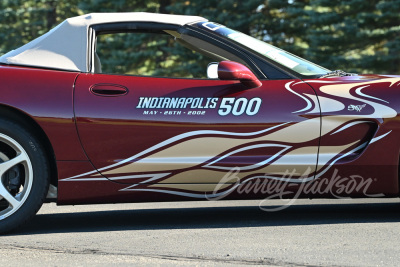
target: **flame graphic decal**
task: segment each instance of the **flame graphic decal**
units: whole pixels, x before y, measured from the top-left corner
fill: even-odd
[[[284,87],[290,92],[304,100],[305,107],[292,113],[304,112],[308,114],[316,113],[329,113],[333,115],[312,118],[298,123],[288,122],[255,132],[241,133],[205,130],[188,132],[168,139],[118,163],[100,169],[98,170],[110,180],[118,180],[127,179],[132,180],[132,184],[120,191],[147,191],[165,193],[197,198],[204,198],[207,191],[208,197],[216,197],[231,192],[241,183],[255,179],[273,179],[296,183],[307,182],[320,177],[334,165],[350,155],[383,138],[388,135],[390,131],[366,141],[356,139],[349,143],[333,146],[308,146],[308,142],[327,136],[332,137],[338,136],[355,125],[372,123],[366,119],[389,118],[397,116],[397,111],[386,105],[388,101],[361,91],[374,83],[390,82],[390,86],[399,82],[399,79],[390,78],[374,81],[343,84],[335,81],[307,81],[307,83],[323,84],[320,88],[321,95],[299,94],[296,90],[296,85],[304,82],[288,82]],[[344,100],[352,100],[363,103],[372,108],[372,112],[368,114],[362,113],[351,115],[346,114],[337,115],[333,113],[345,110]],[[92,171],[61,180],[62,181],[87,181],[108,180],[96,171]],[[240,172],[235,174],[236,180],[228,181],[221,185],[215,190],[222,177],[235,166],[235,162],[239,162],[240,158]],[[255,151],[263,151],[263,149],[272,149],[265,156],[253,157],[251,161],[246,162],[246,155],[253,155]],[[202,184],[195,184],[190,182],[192,177],[202,177]],[[284,177],[288,170],[294,170],[290,178]],[[317,162],[317,153],[319,149],[318,164],[313,166],[310,162]],[[305,164],[300,163],[305,160]]]

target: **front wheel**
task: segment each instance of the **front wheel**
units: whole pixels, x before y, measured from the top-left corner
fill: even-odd
[[[49,167],[45,155],[43,147],[35,136],[19,125],[7,120],[0,120],[0,233],[4,233],[16,228],[27,221],[36,214],[45,199],[49,184]]]

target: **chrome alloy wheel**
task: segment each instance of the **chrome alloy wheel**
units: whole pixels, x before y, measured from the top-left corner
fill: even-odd
[[[0,221],[15,213],[24,203],[28,197],[31,191],[33,182],[33,169],[31,161],[27,153],[21,145],[11,137],[0,133]]]

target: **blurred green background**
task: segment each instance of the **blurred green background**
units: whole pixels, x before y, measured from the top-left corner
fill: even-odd
[[[141,11],[176,14],[198,15],[253,36],[314,62],[329,69],[341,69],[349,72],[364,73],[400,74],[400,0],[349,0],[345,1],[333,0],[248,0],[244,1],[224,0],[204,0],[200,1],[168,0],[155,1],[151,0],[91,0],[87,1],[73,0],[66,1],[48,0],[0,0],[0,55],[18,47],[43,34],[67,18],[92,12],[126,12]]]

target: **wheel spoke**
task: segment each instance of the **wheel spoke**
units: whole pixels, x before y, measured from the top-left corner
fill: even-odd
[[[16,165],[27,160],[27,158],[25,154],[21,154],[16,157],[10,160],[0,163],[0,177],[11,168]]]
[[[33,182],[33,167],[30,158],[23,145],[11,137],[1,133],[1,129],[5,126],[0,122],[0,226],[2,221],[8,217],[12,216],[24,205],[31,193]],[[15,127],[15,130],[11,124],[8,128],[14,129],[17,136],[19,127]],[[25,142],[22,138],[27,138],[22,135],[21,140]],[[27,145],[27,149],[31,149],[31,146]],[[15,215],[17,218],[24,215]]]
[[[27,157],[25,153],[23,153],[18,155],[14,158],[10,160],[0,163],[0,178],[11,168],[27,160]],[[20,202],[13,196],[10,193],[7,189],[1,182],[1,179],[0,182],[0,199],[3,198],[14,208],[18,206]]]
[[[16,208],[20,202],[9,193],[7,189],[6,189],[2,183],[0,183],[0,196],[2,197],[9,202],[10,205],[14,208]]]

